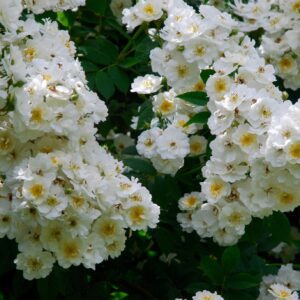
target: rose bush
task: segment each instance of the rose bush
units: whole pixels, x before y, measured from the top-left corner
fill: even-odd
[[[1,298],[6,299],[21,299],[31,297],[42,299],[182,299],[204,300],[267,299],[297,299],[300,288],[299,256],[300,248],[298,227],[300,142],[299,109],[299,48],[300,4],[298,0],[216,1],[150,0],[114,0],[60,1],[0,0],[1,39],[0,124],[0,254]]]

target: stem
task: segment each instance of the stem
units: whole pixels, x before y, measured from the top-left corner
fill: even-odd
[[[122,50],[119,55],[117,60],[119,60],[125,57],[125,55],[124,55],[131,46],[133,43],[139,36],[147,27],[148,26],[147,23],[143,23],[134,34],[133,36],[128,42]]]
[[[103,71],[110,68],[110,67],[117,66],[119,61],[126,57],[126,56],[132,52],[132,49],[128,51],[128,50],[136,39],[140,36],[140,35],[145,29],[148,26],[147,23],[143,23],[135,33],[122,50],[119,54],[115,62],[111,64],[100,69],[99,71]]]

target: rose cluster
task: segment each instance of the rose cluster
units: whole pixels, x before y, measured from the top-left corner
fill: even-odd
[[[143,132],[138,139],[137,149],[140,154],[150,159],[159,172],[173,174],[184,164],[184,157],[192,153],[192,149],[206,149],[206,141],[201,135],[202,124],[190,122],[196,117],[208,111],[210,115],[207,124],[214,139],[210,144],[212,155],[202,170],[205,179],[201,184],[201,192],[186,193],[179,201],[179,207],[183,212],[178,215],[178,220],[185,231],[196,231],[202,238],[211,237],[221,245],[235,244],[245,231],[245,226],[251,222],[252,217],[262,218],[270,215],[275,211],[288,212],[300,205],[299,174],[300,151],[299,126],[299,104],[293,105],[273,83],[275,79],[275,69],[262,58],[253,41],[244,33],[240,23],[229,14],[208,5],[200,5],[198,13],[184,2],[180,0],[175,0],[160,6],[143,0],[129,10],[138,16],[137,8],[152,16],[143,21],[156,20],[157,15],[153,12],[164,10],[165,19],[161,29],[149,30],[151,38],[159,40],[162,46],[152,50],[150,55],[152,70],[160,76],[148,75],[135,79],[131,91],[143,94],[157,93],[152,96],[152,101],[155,117],[151,122],[150,129]],[[200,90],[207,94],[208,102],[191,103],[181,99],[183,95]],[[128,17],[125,22],[130,29],[137,25]],[[199,76],[203,72],[210,73],[206,78]],[[170,89],[165,91],[165,86],[164,81]]]
[[[224,300],[224,298],[219,295],[215,292],[213,293],[209,291],[205,290],[204,291],[200,291],[195,294],[192,298],[192,300]],[[183,300],[185,299],[180,299],[178,298],[174,300]]]
[[[293,269],[291,264],[287,264],[280,267],[276,275],[270,275],[264,276],[260,285],[259,291],[259,295],[257,300],[298,300],[299,298],[297,291],[300,290],[300,272]],[[213,293],[209,291],[205,290],[196,293],[192,298],[192,300],[223,300],[224,298],[219,295],[215,292]],[[178,298],[174,300],[184,300]]]
[[[300,272],[293,269],[291,264],[281,266],[277,274],[275,275],[270,275],[264,276],[259,289],[260,293],[257,300],[277,300],[281,299],[290,300],[298,300],[299,298],[297,291],[300,290]]]
[[[129,179],[122,174],[124,170],[123,164],[115,159],[104,148],[99,145],[95,137],[97,131],[93,124],[106,120],[107,112],[106,104],[88,88],[84,72],[79,62],[75,57],[76,50],[67,32],[58,29],[58,23],[45,20],[41,23],[36,22],[31,14],[25,21],[20,19],[23,8],[21,2],[0,0],[0,21],[5,29],[0,38],[0,169],[0,236],[16,240],[20,252],[15,261],[18,269],[22,270],[26,279],[47,277],[56,261],[63,268],[81,264],[88,268],[93,268],[105,259],[117,257],[124,250],[126,238],[126,229],[137,230],[145,230],[156,226],[159,215],[159,207],[153,203],[150,193],[134,178]],[[57,10],[76,7],[84,1],[77,1],[25,1],[27,9],[37,12],[50,9]]]
[[[300,44],[299,40],[300,34],[300,0],[294,0],[287,1],[283,0],[268,0],[248,1],[245,3],[239,0],[235,0],[233,7],[234,13],[242,18],[240,24],[240,28],[246,32],[262,30],[261,43],[259,49],[264,58],[274,66],[277,75],[281,77],[286,88],[290,88],[294,90],[300,88],[300,55]]]

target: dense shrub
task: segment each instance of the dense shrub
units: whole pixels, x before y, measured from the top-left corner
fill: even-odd
[[[297,262],[300,244],[298,209],[300,202],[299,178],[300,144],[299,108],[300,2],[279,0],[236,1],[127,0],[44,1],[0,0],[0,21],[1,25],[0,138],[0,245],[0,291],[3,299],[141,299],[245,300],[298,299],[300,280]]]

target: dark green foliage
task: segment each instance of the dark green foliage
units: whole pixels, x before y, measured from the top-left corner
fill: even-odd
[[[207,104],[208,100],[207,94],[204,92],[189,92],[182,94],[177,96],[177,97],[186,101],[193,104],[201,106],[205,106]]]
[[[283,213],[275,213],[271,216],[262,220],[256,218],[247,226],[245,234],[237,245],[225,248],[219,246],[210,239],[202,240],[195,232],[189,233],[183,232],[176,220],[178,210],[178,199],[188,191],[200,189],[199,183],[202,179],[200,160],[209,157],[211,150],[199,157],[189,157],[185,159],[185,165],[174,177],[158,174],[149,160],[138,157],[135,147],[128,147],[119,156],[128,168],[127,175],[137,177],[150,191],[153,197],[153,201],[161,207],[160,223],[156,229],[147,231],[130,232],[125,251],[119,258],[106,261],[97,266],[96,270],[88,270],[82,267],[75,267],[65,270],[56,266],[50,276],[45,279],[30,281],[23,280],[21,272],[15,270],[13,261],[17,253],[15,242],[4,239],[0,239],[0,300],[33,299],[52,300],[56,299],[119,300],[123,299],[134,300],[172,300],[177,297],[190,299],[197,291],[206,289],[219,292],[227,300],[256,300],[258,293],[259,284],[263,275],[276,272],[281,262],[270,255],[270,250],[281,242],[291,243],[291,231],[289,219]],[[129,93],[130,85],[134,77],[149,72],[149,51],[157,45],[145,35],[147,28],[144,24],[130,35],[115,21],[109,8],[110,0],[87,0],[87,5],[76,12],[48,13],[36,18],[49,17],[58,21],[63,29],[69,30],[79,52],[78,56],[87,75],[90,87],[105,101],[109,109],[109,119],[98,126],[99,132],[105,138],[111,130],[125,133],[130,130],[131,116],[138,115],[137,129],[141,131],[148,128],[153,116],[151,101]],[[191,92],[177,96],[195,105],[206,106],[208,99],[206,93],[200,92]],[[204,111],[193,116],[188,123],[206,124],[211,113]],[[205,83],[214,72],[211,70],[203,70],[200,75]],[[295,212],[291,217],[292,223],[298,225]],[[295,241],[294,245],[300,249],[300,241]],[[198,5],[197,1],[191,1],[194,5]],[[111,144],[107,143],[107,148],[112,148]]]

